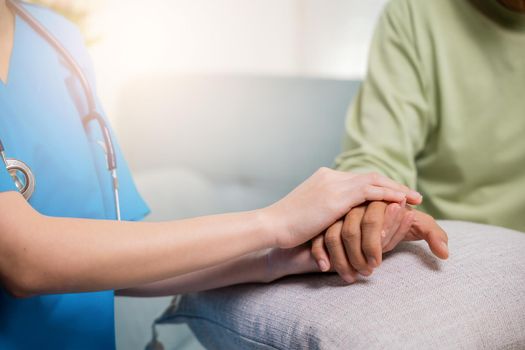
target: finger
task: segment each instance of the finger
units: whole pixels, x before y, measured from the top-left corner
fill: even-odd
[[[394,191],[402,192],[406,195],[407,201],[410,204],[416,205],[421,204],[422,200],[422,196],[418,191],[412,190],[406,186],[395,181],[381,174],[376,173],[367,174],[370,176],[372,185],[382,187],[388,188]]]
[[[383,229],[385,211],[387,204],[383,202],[371,202],[368,206],[361,222],[361,248],[367,260],[369,268],[374,268],[380,265],[382,256],[381,233]]]
[[[430,248],[434,255],[443,260],[447,259],[449,255],[448,242],[448,237],[443,229],[436,224],[435,230],[433,230],[426,236],[426,240]]]
[[[414,223],[413,223],[410,231],[415,238],[423,239],[426,241],[434,255],[441,259],[447,259],[449,254],[448,245],[448,237],[446,233],[435,221],[431,216],[420,212],[415,212]]]
[[[341,236],[341,230],[343,225],[342,221],[338,221],[330,227],[327,231],[325,235],[325,244],[329,254],[331,264],[335,270],[347,283],[351,283],[355,282],[356,278],[356,272],[352,268],[347,260]]]
[[[321,271],[324,272],[328,271],[330,268],[328,253],[326,252],[324,242],[324,234],[320,234],[312,240],[312,244],[311,251],[312,255]]]
[[[401,222],[402,218],[401,213],[402,215],[402,208],[400,204],[394,203],[390,203],[386,208],[385,212],[384,225],[382,233],[382,242],[389,241],[390,239],[397,230]]]
[[[366,206],[360,206],[351,210],[345,217],[342,230],[342,238],[347,257],[352,267],[364,276],[369,276],[373,270],[369,268],[367,261],[361,249],[361,222],[365,213]]]
[[[396,247],[401,241],[405,239],[405,237],[409,231],[414,219],[414,213],[408,211],[403,214],[400,225],[394,234],[389,241],[384,244],[383,251],[384,253],[390,251]]]
[[[283,262],[293,268],[288,274],[300,274],[314,272],[319,272],[319,267],[317,263],[311,254],[310,247],[306,244],[295,248],[289,249],[289,253],[288,262]]]
[[[383,230],[386,234],[390,230],[393,224],[393,222],[395,218],[395,214],[396,214],[393,210],[393,205],[396,204],[397,206],[397,203],[391,203],[389,204],[388,204],[385,210],[384,225]]]
[[[364,197],[361,203],[367,201],[380,201],[395,202],[400,203],[407,198],[405,192],[396,191],[389,188],[371,185],[366,185],[363,190],[363,195]]]
[[[405,215],[408,211],[402,204],[398,206],[397,203],[391,203],[393,204],[388,205],[392,207],[390,210],[394,211],[394,215],[395,217],[390,228],[386,232],[386,237],[384,237],[383,243],[391,240],[394,235],[398,230],[402,223]],[[388,213],[388,209],[387,207],[387,211]]]

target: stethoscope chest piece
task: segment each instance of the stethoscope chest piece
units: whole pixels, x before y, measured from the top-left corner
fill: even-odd
[[[71,70],[77,77],[86,96],[88,111],[87,116],[82,118],[82,122],[86,125],[92,121],[96,121],[101,129],[109,174],[111,175],[115,207],[116,219],[121,220],[116,154],[109,128],[105,120],[97,111],[97,103],[89,82],[82,69],[68,50],[44,26],[27,11],[19,1],[11,0],[6,0],[6,4],[21,18],[27,22],[38,34],[50,44],[65,61]],[[2,160],[14,181],[17,188],[27,201],[31,197],[35,189],[35,178],[29,166],[20,160],[5,157],[5,150],[0,139],[0,160]]]
[[[31,170],[29,166],[23,162],[19,160],[10,158],[6,158],[5,161],[6,168],[9,173],[13,179],[18,190],[23,196],[26,200],[30,199],[34,191],[35,187],[35,177]]]

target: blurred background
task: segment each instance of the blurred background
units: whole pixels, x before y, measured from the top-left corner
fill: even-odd
[[[77,23],[83,33],[94,63],[97,76],[97,93],[113,125],[139,190],[153,211],[147,220],[169,220],[230,211],[247,210],[265,206],[282,197],[320,166],[330,166],[340,149],[346,111],[366,71],[367,54],[375,23],[387,0],[54,0],[33,1],[51,7]],[[151,324],[169,305],[171,297],[145,299],[116,298],[117,349],[142,349],[151,336]],[[160,337],[166,349],[203,349],[187,328],[175,319],[168,319],[159,329]]]
[[[365,72],[368,47],[375,22],[386,0],[150,0],[41,0],[37,2],[52,6],[80,24],[88,43],[97,70],[99,94],[110,117],[114,114],[120,88],[138,75],[165,73],[232,73],[341,78],[361,78]]]
[[[87,28],[90,34],[101,39],[92,45],[91,50],[98,74],[100,94],[103,98],[109,113],[113,108],[119,87],[135,75],[170,72],[187,73],[226,73],[261,74],[347,78],[362,77],[365,71],[368,48],[375,21],[386,0],[156,0],[141,1],[137,0],[109,0],[98,4],[98,11]]]

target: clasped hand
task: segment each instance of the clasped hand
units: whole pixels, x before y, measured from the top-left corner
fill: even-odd
[[[290,274],[295,274],[319,271],[336,271],[348,283],[354,282],[359,274],[367,277],[382,263],[382,254],[391,250],[402,240],[426,240],[435,255],[443,259],[448,258],[447,235],[437,224],[432,217],[421,212],[411,209],[408,205],[420,205],[423,197],[418,193],[378,173],[360,174],[341,172],[326,168],[322,168],[281,200],[261,211],[263,222],[271,224],[266,230],[273,233],[271,246],[276,247],[270,250],[267,257],[268,267],[268,281]]]
[[[425,240],[428,244],[433,254],[442,259],[448,258],[448,239],[446,234],[439,226],[431,216],[413,209],[402,203],[388,203],[384,201],[374,201],[356,207],[350,210],[345,216],[330,227],[322,234],[313,239],[311,251],[321,271],[335,270],[347,283],[354,283],[359,274],[363,276],[369,276],[382,263],[382,254],[392,250],[402,241]]]

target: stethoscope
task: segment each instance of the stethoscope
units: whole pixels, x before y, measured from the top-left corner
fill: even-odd
[[[102,116],[97,112],[95,99],[89,83],[87,79],[79,65],[73,57],[53,35],[25,9],[16,0],[6,0],[7,5],[22,19],[26,22],[56,50],[64,59],[78,79],[86,97],[88,108],[88,114],[82,118],[83,125],[87,135],[89,124],[93,121],[97,122],[102,132],[103,138],[103,146],[107,162],[107,168],[111,176],[114,200],[114,204],[117,220],[121,220],[119,196],[119,184],[117,172],[117,168],[116,155],[110,132],[106,122]],[[3,144],[0,139],[0,156],[7,170],[13,179],[16,187],[26,200],[29,200],[34,192],[36,184],[36,179],[30,167],[22,161],[11,158],[7,158]]]

